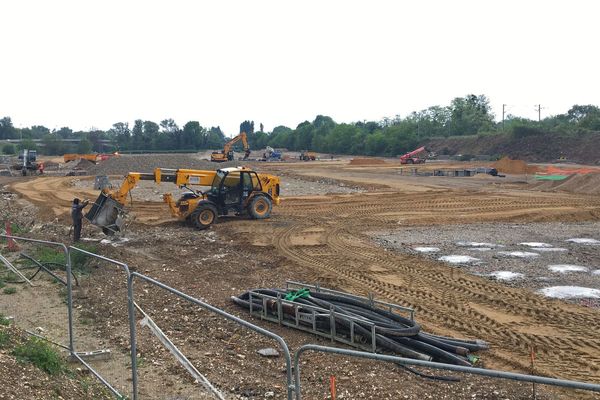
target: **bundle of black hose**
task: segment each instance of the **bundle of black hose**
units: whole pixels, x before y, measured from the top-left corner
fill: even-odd
[[[404,369],[420,377],[428,379],[435,380],[450,382],[460,382],[461,380],[460,378],[456,377],[449,377],[434,375],[425,374],[412,368],[405,365],[397,364],[400,368]]]
[[[426,333],[422,333],[423,336],[451,345],[465,348],[470,351],[476,351],[485,350],[489,349],[489,345],[485,342],[480,340],[457,339],[440,336],[430,334]]]
[[[355,347],[372,349],[379,352],[389,352],[416,359],[429,360],[470,367],[474,362],[470,351],[476,351],[488,348],[488,344],[480,340],[460,339],[430,334],[421,331],[420,325],[415,321],[385,309],[378,308],[366,299],[362,301],[356,298],[330,293],[303,291],[302,297],[294,296],[292,303],[284,298],[291,292],[281,289],[256,289],[231,298],[235,303],[245,308],[260,312],[274,320],[286,321],[289,326],[303,325],[303,329],[314,329],[315,333],[322,335],[332,335],[333,339],[347,343],[353,338]]]
[[[417,337],[417,339],[424,342],[449,352],[463,356],[467,356],[470,351],[466,348],[461,346],[457,346],[444,342],[440,340],[437,340],[426,335],[427,334],[420,333]]]

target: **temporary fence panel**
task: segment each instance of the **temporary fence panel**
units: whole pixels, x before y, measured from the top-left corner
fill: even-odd
[[[135,312],[133,302],[131,296],[131,291],[129,287],[130,277],[130,271],[128,265],[119,261],[102,256],[73,246],[68,247],[68,264],[71,265],[71,252],[78,252],[86,255],[109,263],[117,266],[125,272],[127,280],[127,292],[128,314],[130,338],[130,352],[132,375],[132,386],[131,390],[132,400],[138,400],[137,359],[137,352],[135,328]],[[72,356],[76,358],[82,363],[104,384],[115,394],[122,399],[124,397],[95,370],[85,362],[75,350],[72,343],[73,335],[71,335],[71,340]],[[68,284],[69,302],[72,314],[72,291],[71,280],[68,278]],[[70,331],[73,332],[72,327],[72,315],[70,317]]]
[[[600,385],[596,384],[567,380],[515,373],[503,371],[471,367],[461,366],[428,361],[412,359],[394,356],[330,347],[310,344],[300,347],[296,352],[294,358],[294,371],[296,395],[296,400],[301,400],[301,389],[300,358],[303,353],[310,350],[311,351],[336,354],[394,363],[402,365],[410,365],[444,370],[467,373],[495,378],[514,380],[583,390],[600,392]]]
[[[130,273],[128,287],[130,292],[129,294],[132,304],[135,299],[134,290],[134,279],[139,279],[145,282],[158,287],[200,307],[223,317],[235,323],[243,326],[251,330],[278,342],[283,351],[286,363],[286,385],[287,399],[292,400],[295,389],[293,382],[291,354],[287,345],[283,338],[274,333],[226,312],[203,301],[195,298],[154,279],[136,272]],[[185,363],[183,364],[186,368],[190,365]]]

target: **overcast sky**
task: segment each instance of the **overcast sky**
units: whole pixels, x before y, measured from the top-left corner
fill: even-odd
[[[256,128],[262,122],[268,132],[279,124],[292,127],[321,113],[339,122],[382,119],[436,105],[448,105],[453,98],[471,93],[488,95],[498,119],[506,102],[508,113],[536,119],[535,104],[542,104],[542,116],[566,112],[574,104],[600,104],[600,22],[600,3],[596,1],[398,1],[303,0],[299,1],[101,1],[21,0],[0,2],[0,116],[10,116],[17,128],[39,124],[52,128],[107,129],[121,121],[174,119],[181,126],[190,120],[198,120],[204,126],[220,126],[228,136],[237,134],[241,120],[254,120]]]

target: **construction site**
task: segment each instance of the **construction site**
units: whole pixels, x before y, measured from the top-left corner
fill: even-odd
[[[0,218],[3,224],[0,314],[10,319],[13,328],[62,346],[80,375],[96,375],[97,390],[70,396],[63,386],[58,397],[43,390],[46,385],[18,368],[2,368],[3,380],[12,384],[2,398],[70,398],[193,399],[300,399],[330,399],[594,399],[600,394],[600,167],[571,164],[532,164],[507,158],[493,161],[422,160],[411,156],[395,158],[280,153],[268,148],[261,159],[246,156],[243,160],[214,153],[117,155],[95,160],[42,157],[42,174],[17,174],[8,167],[19,160],[8,160],[0,181]],[[80,241],[73,243],[72,199],[88,200]],[[307,348],[302,357],[296,352],[307,344],[324,348]],[[384,356],[413,360],[418,364],[407,364]],[[476,371],[502,371],[507,376],[481,373]],[[326,354],[338,348],[347,354]],[[363,354],[382,355],[378,360]]]

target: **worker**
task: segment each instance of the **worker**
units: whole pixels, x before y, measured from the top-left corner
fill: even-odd
[[[78,242],[80,238],[82,226],[82,222],[83,216],[82,210],[90,203],[87,199],[82,202],[81,203],[79,198],[74,198],[72,206],[71,214],[73,222],[74,234],[74,242]]]

